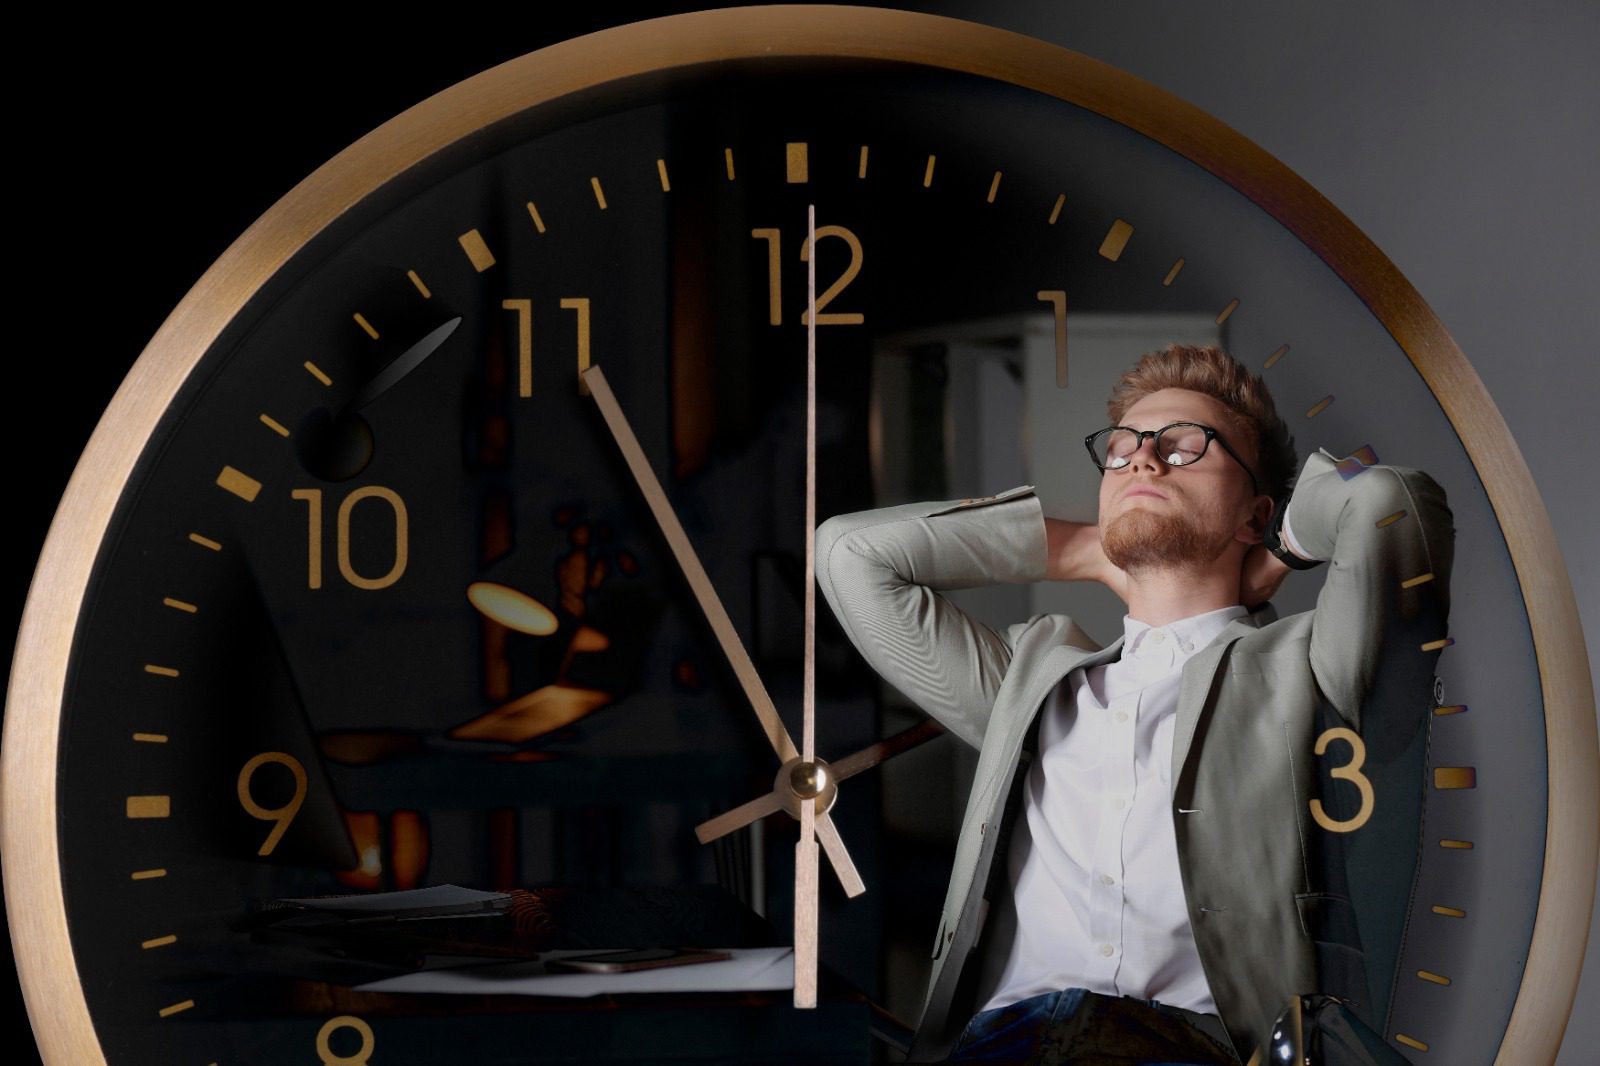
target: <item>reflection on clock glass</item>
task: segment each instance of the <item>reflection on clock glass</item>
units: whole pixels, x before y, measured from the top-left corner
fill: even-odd
[[[1391,1032],[1418,1033],[1447,1061],[1483,1061],[1493,1049],[1452,1045],[1453,1017],[1508,1017],[1532,923],[1542,852],[1544,742],[1533,653],[1515,580],[1479,482],[1435,400],[1394,342],[1319,258],[1228,185],[1155,143],[1078,107],[979,79],[892,65],[793,63],[719,68],[597,92],[507,121],[430,159],[342,216],[263,288],[200,363],[141,459],[100,557],[74,651],[63,723],[62,856],[73,946],[99,1037],[112,1063],[513,1062],[684,1053],[804,1061],[877,1058],[863,995],[914,1022],[973,756],[946,737],[843,784],[834,816],[870,891],[848,902],[824,873],[821,1010],[795,1012],[784,990],[685,993],[679,1001],[551,999],[532,979],[552,953],[695,946],[756,950],[790,943],[793,821],[780,815],[703,847],[693,827],[770,789],[778,763],[578,372],[599,365],[792,733],[800,731],[807,267],[816,260],[820,515],[1037,485],[1048,514],[1091,521],[1098,475],[1081,450],[1116,376],[1142,353],[1172,342],[1222,345],[1267,378],[1304,454],[1318,447],[1427,470],[1447,489],[1462,541],[1441,701],[1477,715],[1417,715],[1370,754],[1375,818],[1345,839],[1374,1009]],[[919,720],[825,618],[819,626],[818,750],[834,760]],[[1104,591],[1037,585],[965,592],[962,605],[997,626],[1066,608],[1101,642],[1119,635],[1123,608]],[[1282,615],[1312,607],[1321,575],[1293,576],[1275,601]],[[1492,804],[1460,774],[1423,792],[1424,763],[1499,785]],[[1482,749],[1472,720],[1492,714],[1525,721]],[[1462,937],[1436,904],[1502,930],[1495,939]],[[466,989],[424,978],[468,967],[484,980]],[[313,897],[370,896],[363,909]]]

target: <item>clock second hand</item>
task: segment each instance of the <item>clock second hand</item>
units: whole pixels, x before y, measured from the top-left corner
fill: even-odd
[[[822,771],[815,764],[815,564],[814,551],[816,475],[815,406],[816,387],[815,204],[808,206],[808,238],[807,367],[804,588],[804,631],[801,768],[815,791],[820,789]],[[814,1008],[817,1002],[818,930],[818,864],[816,830],[816,804],[810,797],[802,797],[800,805],[800,830],[796,850],[796,877],[794,911],[794,1005],[798,1008]]]
[[[600,366],[596,363],[581,374],[642,493],[773,748],[782,762],[789,763],[800,756],[713,586],[612,392]],[[816,834],[848,897],[860,896],[866,888],[830,816],[824,814],[816,818]]]

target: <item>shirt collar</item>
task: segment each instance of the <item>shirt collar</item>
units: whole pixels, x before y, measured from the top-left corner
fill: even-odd
[[[1234,605],[1175,621],[1159,627],[1153,627],[1128,615],[1124,615],[1124,634],[1123,657],[1136,656],[1144,649],[1154,646],[1162,646],[1186,658],[1205,647],[1223,631],[1233,619],[1245,617],[1250,612],[1242,605]]]

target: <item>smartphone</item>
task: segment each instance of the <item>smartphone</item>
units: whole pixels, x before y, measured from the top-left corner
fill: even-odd
[[[551,959],[547,963],[547,969],[552,970],[593,973],[625,973],[674,966],[731,959],[730,953],[725,951],[679,948],[652,948],[646,949],[615,951]]]

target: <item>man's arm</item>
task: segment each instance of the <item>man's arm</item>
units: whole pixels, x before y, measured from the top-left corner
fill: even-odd
[[[1386,700],[1391,694],[1404,700],[1431,678],[1439,649],[1423,647],[1446,638],[1454,531],[1443,488],[1421,471],[1389,466],[1372,466],[1346,479],[1336,467],[1333,457],[1323,450],[1309,457],[1293,492],[1288,512],[1294,542],[1306,556],[1329,561],[1312,624],[1310,663],[1319,688],[1340,714],[1359,729],[1362,705]]]
[[[950,590],[993,584],[1034,582],[1046,577],[1046,531],[1039,502],[1028,486],[984,500],[908,505],[835,517],[822,524],[817,533],[816,570],[820,588],[851,640],[872,668],[960,738],[975,746],[980,744],[1022,624],[999,633],[964,613],[940,593]]]

